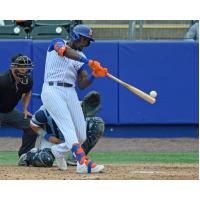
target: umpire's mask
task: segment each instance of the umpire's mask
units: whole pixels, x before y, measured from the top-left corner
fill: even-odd
[[[31,72],[33,69],[33,65],[31,59],[28,57],[20,54],[18,55],[12,59],[12,61],[11,65],[12,69],[14,69],[15,76],[16,75],[19,79],[20,83],[26,85],[24,84],[28,84],[30,79],[31,79]]]

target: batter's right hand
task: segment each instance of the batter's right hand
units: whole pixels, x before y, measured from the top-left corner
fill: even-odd
[[[94,75],[92,76],[99,77],[103,77],[107,76],[108,71],[107,68],[100,67],[100,69],[96,70],[94,70],[92,74]]]
[[[88,65],[93,69],[91,70],[96,71],[100,70],[101,66],[99,62],[94,60],[89,60]]]

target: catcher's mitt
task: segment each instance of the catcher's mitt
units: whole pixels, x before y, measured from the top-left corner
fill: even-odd
[[[95,91],[92,91],[88,93],[84,98],[81,104],[83,111],[85,117],[91,117],[95,116],[95,115],[100,109],[100,95],[99,93]]]

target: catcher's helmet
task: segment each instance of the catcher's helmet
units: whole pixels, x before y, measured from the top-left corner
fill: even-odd
[[[79,25],[76,25],[71,32],[70,36],[73,41],[79,40],[80,36],[83,36],[89,39],[91,40],[89,41],[94,41],[94,39],[92,37],[93,32],[92,29],[85,25],[81,25],[83,24]]]
[[[24,66],[28,68],[32,68],[33,66],[31,59],[27,56],[20,54],[19,54],[13,58],[12,57],[12,61],[11,66],[12,66],[16,65],[20,67],[20,66]]]
[[[15,70],[14,71],[15,75],[19,78],[19,81],[23,84],[28,84],[31,77],[31,72],[33,69],[33,65],[31,59],[27,56],[20,54],[18,54],[18,55],[12,58],[11,67],[11,68]],[[21,69],[26,69],[26,71],[23,71],[22,73]]]

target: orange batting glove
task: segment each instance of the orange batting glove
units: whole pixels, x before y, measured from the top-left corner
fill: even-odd
[[[92,74],[94,75],[92,76],[99,77],[103,77],[107,76],[108,71],[107,68],[100,67],[100,69],[96,70],[94,70]]]
[[[101,66],[99,62],[93,60],[89,60],[88,64],[92,69],[93,71],[97,70],[95,71],[100,70]]]

